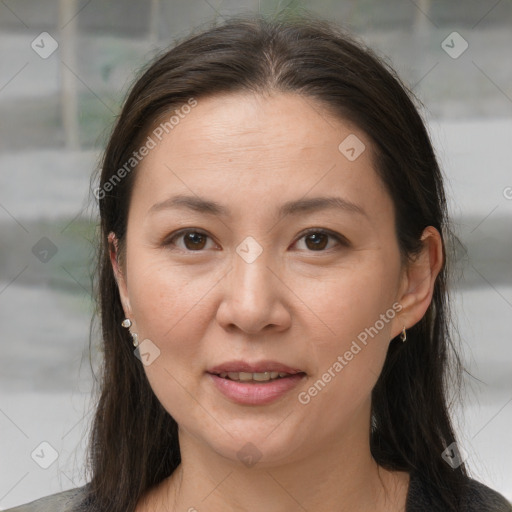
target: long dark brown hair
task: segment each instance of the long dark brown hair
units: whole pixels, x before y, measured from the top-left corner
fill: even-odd
[[[194,99],[227,92],[293,92],[318,101],[337,117],[352,122],[368,135],[376,148],[377,171],[394,202],[396,231],[404,262],[421,248],[420,237],[425,227],[434,226],[442,235],[446,260],[449,231],[442,176],[426,129],[416,106],[417,100],[384,60],[336,25],[309,13],[291,16],[240,15],[199,30],[155,57],[132,86],[111,134],[102,162],[98,193],[101,222],[96,285],[103,343],[103,360],[97,406],[91,432],[88,459],[91,476],[86,495],[92,511],[132,512],[143,493],[173,473],[181,461],[176,422],[155,398],[140,361],[134,356],[130,335],[121,325],[124,315],[109,255],[108,234],[113,231],[117,236],[122,260],[132,184],[137,169],[125,167],[157,122]],[[407,344],[392,339],[382,373],[372,393],[371,452],[381,467],[415,473],[436,490],[447,511],[457,510],[466,471],[463,464],[454,470],[440,457],[444,449],[456,440],[448,410],[448,391],[461,382],[461,364],[451,341],[447,286],[447,268],[445,263],[436,281],[432,301],[423,319],[407,331]]]

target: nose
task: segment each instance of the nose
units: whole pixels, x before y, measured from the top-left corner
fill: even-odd
[[[222,282],[222,298],[217,313],[217,320],[222,327],[227,330],[237,328],[248,334],[255,334],[272,329],[279,331],[287,329],[290,324],[291,316],[286,303],[287,289],[280,271],[268,266],[272,264],[264,251],[254,261],[250,262],[235,254],[233,260],[233,267]]]

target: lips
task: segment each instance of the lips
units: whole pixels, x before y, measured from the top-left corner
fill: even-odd
[[[229,378],[230,380],[241,381],[246,381],[267,382],[279,378],[290,377],[291,374],[284,372],[268,372],[251,373],[241,372],[222,372],[218,375],[222,378]]]
[[[207,373],[218,375],[226,373],[248,373],[252,374],[256,373],[275,372],[282,374],[294,375],[298,373],[305,373],[303,370],[294,368],[276,361],[271,361],[267,360],[251,363],[240,360],[233,360],[212,367],[207,370]]]
[[[290,394],[290,392],[303,382],[306,377],[305,373],[297,373],[265,382],[251,381],[235,381],[228,378],[223,378],[216,374],[208,373],[207,376],[215,389],[231,402],[240,405],[262,406],[270,404]]]
[[[219,392],[232,402],[241,405],[257,405],[261,406],[270,404],[289,393],[306,378],[306,374],[303,370],[291,367],[280,362],[266,360],[253,363],[239,360],[226,362],[209,368],[206,372],[210,380]]]

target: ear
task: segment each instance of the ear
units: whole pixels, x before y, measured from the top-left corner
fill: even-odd
[[[426,312],[431,302],[436,279],[443,265],[443,246],[440,233],[433,226],[428,226],[422,233],[421,241],[423,246],[421,252],[410,262],[404,270],[398,301],[403,308],[395,319],[396,323],[393,327],[393,338],[401,332],[403,327],[410,328],[420,321]]]
[[[126,318],[131,318],[132,312],[128,296],[127,286],[125,277],[119,263],[119,249],[118,240],[116,237],[115,233],[111,232],[108,237],[109,249],[109,254],[114,274],[119,291],[124,312]]]

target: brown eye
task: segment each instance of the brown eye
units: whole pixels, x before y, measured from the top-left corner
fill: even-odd
[[[315,250],[319,249],[320,250],[324,249],[328,243],[329,236],[323,233],[312,233],[305,236],[306,246],[310,249]]]
[[[194,250],[200,249],[204,248],[206,241],[206,236],[200,233],[195,232],[191,232],[184,235],[184,242],[187,249]]]
[[[164,244],[166,246],[175,246],[181,249],[188,251],[202,251],[205,247],[209,238],[209,236],[204,233],[198,231],[192,230],[182,231],[177,233],[166,241]],[[176,244],[175,242],[180,239],[184,240],[182,244]]]
[[[300,237],[296,243],[302,240],[305,241],[306,250],[310,252],[325,252],[336,247],[328,247],[330,239],[334,240],[338,246],[349,246],[348,242],[342,235],[321,229],[311,229]],[[206,248],[207,243],[210,238],[207,234],[196,230],[185,230],[175,234],[164,242],[164,247],[173,246],[184,251],[201,252]],[[182,238],[183,243],[176,243]]]
[[[329,243],[329,239],[333,239],[337,242],[338,246],[349,246],[348,241],[341,235],[321,229],[312,229],[303,234],[302,236],[298,241],[304,239],[307,250],[315,252],[324,252],[324,251]],[[328,247],[327,250],[328,250],[334,247]]]

